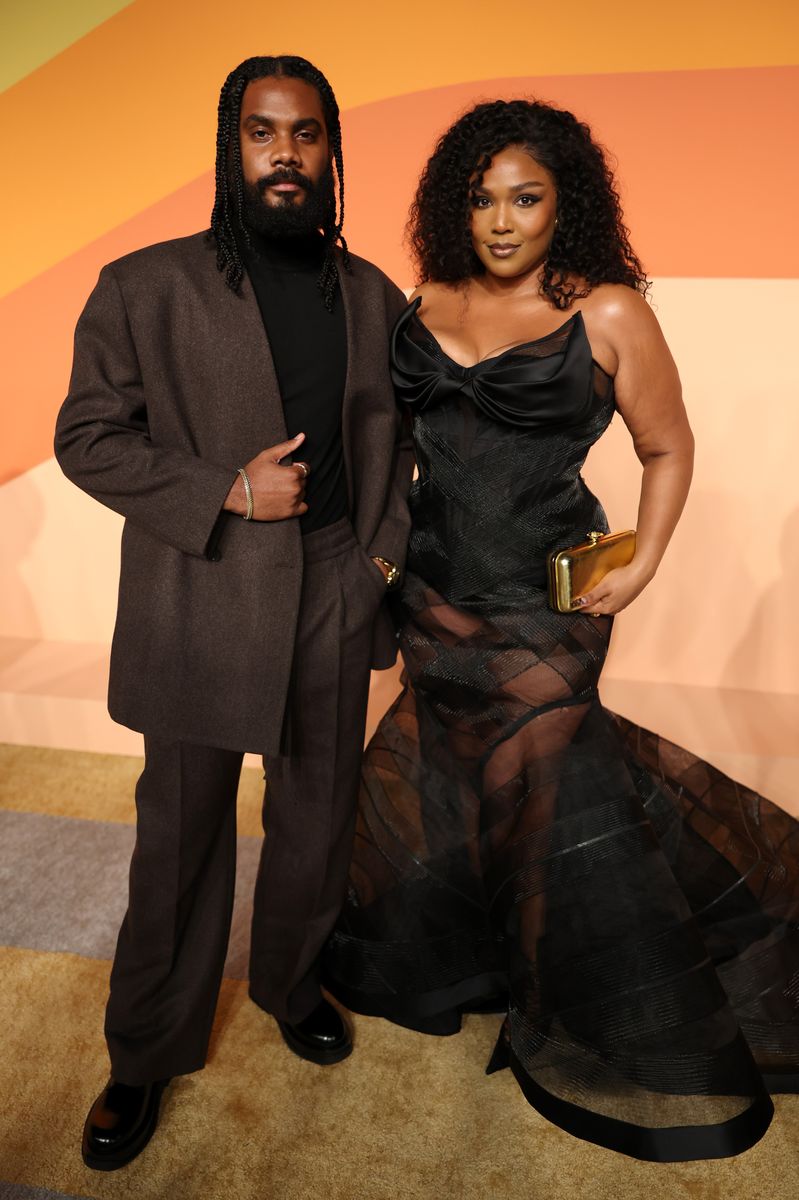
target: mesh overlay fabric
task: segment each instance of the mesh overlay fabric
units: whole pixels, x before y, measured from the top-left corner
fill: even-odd
[[[693,755],[603,709],[597,691],[613,620],[551,611],[546,600],[546,553],[608,528],[601,507],[579,476],[586,454],[614,415],[613,382],[594,361],[579,312],[553,334],[464,369],[447,357],[411,306],[397,323],[392,350],[396,391],[413,416],[419,473],[411,498],[413,525],[406,578],[397,605],[404,689],[380,725],[365,754],[348,899],[325,953],[326,984],[348,1007],[432,1034],[456,1033],[463,1013],[478,1007],[507,1012],[491,1067],[511,1066],[525,1096],[544,1116],[577,1136],[640,1158],[668,1161],[734,1155],[761,1138],[773,1114],[770,1092],[797,1090],[799,1051],[799,823]]]

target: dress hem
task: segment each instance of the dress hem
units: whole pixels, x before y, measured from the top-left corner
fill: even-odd
[[[511,1048],[509,1052],[509,1064],[525,1099],[540,1115],[571,1135],[642,1161],[675,1162],[731,1157],[738,1155],[758,1142],[766,1132],[775,1113],[770,1094],[799,1093],[799,1075],[772,1073],[762,1075],[765,1090],[743,1112],[724,1122],[712,1125],[692,1125],[655,1128],[640,1126],[598,1113],[590,1112],[552,1094],[531,1078]],[[507,979],[500,973],[487,973],[432,992],[410,996],[368,994],[328,978],[324,980],[325,989],[351,1011],[365,1016],[380,1017],[406,1028],[433,1036],[452,1036],[460,1031],[463,1013],[471,1003],[506,991]]]
[[[523,1094],[532,1107],[543,1117],[575,1137],[643,1161],[678,1162],[733,1157],[752,1147],[765,1135],[774,1114],[774,1106],[766,1091],[756,1098],[747,1109],[727,1121],[713,1125],[692,1125],[655,1128],[637,1125],[583,1109],[552,1094],[531,1079],[511,1049],[509,1064]]]

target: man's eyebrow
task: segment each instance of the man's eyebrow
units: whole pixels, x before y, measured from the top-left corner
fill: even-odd
[[[244,125],[265,125],[270,126],[274,124],[273,118],[263,114],[249,114],[244,121]],[[314,117],[307,117],[293,122],[292,128],[296,130],[300,128],[313,128],[321,131],[322,127],[321,123]]]

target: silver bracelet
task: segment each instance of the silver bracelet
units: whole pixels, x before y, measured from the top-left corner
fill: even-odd
[[[242,479],[245,491],[247,502],[247,510],[243,520],[251,520],[253,517],[254,505],[252,487],[245,468],[237,468],[238,472]]]

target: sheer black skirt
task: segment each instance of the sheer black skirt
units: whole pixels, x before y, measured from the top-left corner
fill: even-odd
[[[603,709],[596,692],[612,625],[611,619],[553,613],[541,592],[523,607],[454,607],[412,575],[403,589],[401,647],[406,668],[403,692],[385,715],[365,755],[348,899],[325,955],[326,984],[347,1007],[429,1033],[457,1033],[463,1012],[478,1008],[508,1011],[490,1069],[510,1065],[526,1097],[545,1117],[580,1137],[643,1159],[666,1161],[734,1155],[761,1137],[773,1115],[769,1092],[797,1091],[799,1054],[799,822],[689,753]]]

